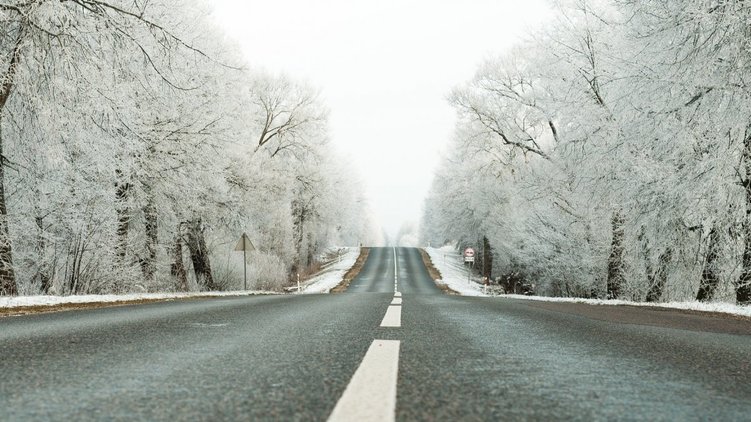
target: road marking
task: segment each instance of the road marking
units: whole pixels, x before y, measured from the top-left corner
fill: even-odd
[[[392,300],[391,305],[401,305],[402,303],[402,299],[400,297],[396,297]]]
[[[375,340],[368,349],[362,361],[335,407],[328,420],[332,422],[345,421],[395,421],[395,413],[400,340]]]
[[[400,297],[402,296],[401,292],[397,292],[399,291],[395,292],[395,297]]]
[[[395,288],[395,292],[397,291],[398,283],[398,277],[397,258],[396,247],[393,248],[394,256],[394,265],[395,273],[394,280]]]
[[[383,327],[394,327],[396,328],[401,327],[401,305],[390,305],[388,308],[380,326]]]

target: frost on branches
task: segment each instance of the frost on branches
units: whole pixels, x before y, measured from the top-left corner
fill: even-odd
[[[751,5],[741,1],[600,1],[558,1],[556,22],[514,50],[481,66],[473,79],[455,90],[450,99],[460,118],[450,154],[446,156],[427,200],[422,228],[423,240],[435,244],[450,242],[478,247],[486,237],[493,251],[494,277],[524,279],[536,284],[539,293],[556,296],[595,297],[644,301],[719,300],[747,304],[751,299],[751,94],[748,86],[751,31]]]
[[[251,287],[279,290],[292,270],[308,265],[327,245],[364,242],[371,232],[365,220],[359,184],[326,141],[326,110],[311,88],[282,77],[249,70],[208,19],[209,6],[197,0],[184,1],[162,0],[148,2],[83,0],[41,1],[0,0],[0,273],[0,294],[64,294],[237,289],[242,286],[242,257],[233,250],[239,236],[247,231],[258,250],[248,255]]]

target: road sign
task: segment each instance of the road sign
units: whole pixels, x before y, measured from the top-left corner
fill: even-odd
[[[255,249],[254,245],[252,243],[248,237],[244,232],[241,238],[238,242],[236,246],[235,251],[254,251]]]
[[[467,247],[464,251],[464,257],[466,258],[475,256],[475,251],[473,248],[469,247]]]
[[[236,246],[235,251],[243,251],[244,271],[244,290],[247,290],[247,252],[256,250],[246,233],[243,233],[240,240]]]

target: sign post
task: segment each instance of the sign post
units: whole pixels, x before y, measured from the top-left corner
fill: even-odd
[[[468,284],[472,283],[471,282],[471,269],[474,263],[475,259],[475,251],[472,247],[467,247],[464,251],[464,260],[465,264],[468,264],[467,266],[468,270]]]
[[[234,251],[243,251],[244,273],[244,290],[247,290],[247,251],[254,251],[255,248],[245,232],[243,233]]]

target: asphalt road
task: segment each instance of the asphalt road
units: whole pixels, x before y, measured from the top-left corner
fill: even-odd
[[[494,298],[473,298],[442,295],[430,281],[415,249],[375,249],[348,293],[335,295],[291,295],[183,301],[0,319],[0,420],[326,420],[333,413],[346,416],[346,401],[364,406],[373,399],[373,408],[404,420],[751,420],[751,325],[750,321],[664,310],[537,303]],[[370,355],[382,345],[375,340],[393,340],[384,346],[398,345],[398,354]],[[388,388],[390,370],[393,366],[393,388]],[[384,379],[370,383],[374,371]],[[394,311],[400,316],[395,320],[387,315]]]

